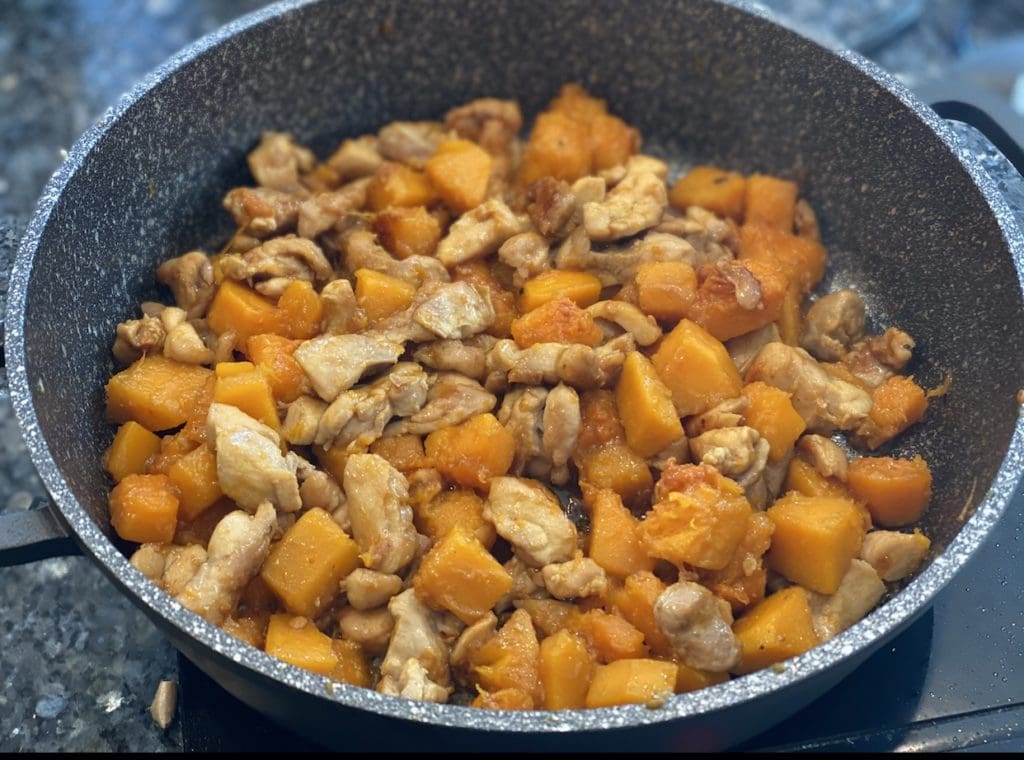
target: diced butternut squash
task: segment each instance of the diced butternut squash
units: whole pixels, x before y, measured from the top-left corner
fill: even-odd
[[[261,577],[289,611],[295,614],[313,617],[328,607],[340,592],[339,583],[359,565],[359,546],[323,509],[313,508],[304,513],[272,548],[261,572]]]
[[[824,477],[808,462],[798,455],[790,462],[784,487],[784,491],[794,491],[807,496],[825,496],[852,499],[853,497],[849,489],[835,477]]]
[[[746,191],[746,180],[741,174],[706,165],[697,165],[673,185],[669,194],[669,200],[672,205],[684,210],[690,206],[697,206],[711,211],[717,215],[730,218],[737,222],[741,221],[743,217]]]
[[[755,511],[749,516],[746,531],[731,559],[723,569],[703,573],[701,581],[719,597],[728,601],[735,614],[762,600],[766,592],[767,573],[764,567],[763,556],[770,546],[775,523],[763,512]]]
[[[590,511],[591,527],[588,556],[611,575],[623,578],[643,570],[651,570],[653,565],[640,538],[638,521],[624,505],[618,493],[610,489],[594,489],[583,483],[585,502]]]
[[[637,292],[637,304],[643,312],[663,322],[675,323],[686,316],[697,295],[698,282],[695,270],[687,262],[657,262],[642,264],[636,269],[635,281]]]
[[[632,351],[625,359],[616,388],[616,401],[628,445],[642,457],[652,457],[683,436],[682,424],[673,404],[671,393],[659,377],[650,360],[638,351]]]
[[[393,206],[405,207],[426,206],[436,200],[437,194],[430,181],[424,173],[397,162],[384,162],[376,170],[367,189],[367,205],[371,211],[378,212]]]
[[[307,384],[305,374],[293,355],[300,341],[269,333],[251,336],[246,342],[246,353],[260,369],[266,377],[275,400],[284,403],[290,403],[302,395]]]
[[[699,690],[729,680],[729,674],[722,672],[714,672],[696,669],[689,666],[684,663],[676,661],[677,673],[675,688],[676,693],[684,693]]]
[[[515,611],[500,629],[471,656],[470,663],[478,686],[491,693],[508,688],[517,689],[530,697],[532,706],[540,705],[542,698],[540,683],[540,649],[533,624],[528,613],[521,609]]]
[[[810,497],[790,492],[776,501],[766,512],[775,525],[771,546],[766,556],[768,567],[780,573],[791,581],[813,591],[826,595],[834,593],[861,545],[865,531],[861,508],[850,500],[832,497]]]
[[[581,462],[582,456],[609,443],[620,443],[625,441],[625,433],[619,417],[617,405],[613,392],[608,390],[590,390],[580,394],[581,426],[575,454]]]
[[[175,535],[179,505],[179,500],[168,477],[162,474],[128,474],[112,489],[109,500],[111,523],[119,536],[125,540],[140,543],[159,542],[170,542]]]
[[[105,467],[115,481],[119,481],[128,475],[144,473],[147,460],[160,451],[161,442],[159,437],[138,423],[130,420],[119,427],[110,446],[107,450],[104,459]]]
[[[720,341],[724,341],[751,332],[779,319],[789,283],[778,267],[767,260],[755,259],[727,265],[726,270],[710,265],[701,271],[702,280],[687,316]],[[745,299],[755,299],[753,309]]]
[[[523,289],[519,301],[520,310],[525,314],[559,298],[567,298],[583,309],[599,301],[602,288],[600,280],[594,275],[586,272],[552,269],[535,276],[523,284]]]
[[[640,526],[641,535],[651,556],[679,564],[687,564],[697,568],[717,570],[727,566],[747,530],[751,508],[741,487],[733,481],[720,475],[715,469],[705,465],[685,465],[682,467],[700,473],[701,477],[689,479],[684,489],[669,492],[664,499],[653,506]]]
[[[598,609],[592,609],[581,615],[573,617],[570,622],[570,628],[584,637],[600,663],[607,663],[623,659],[646,657],[648,653],[643,633],[621,616]]]
[[[525,598],[516,600],[512,603],[518,609],[523,609],[528,612],[536,629],[546,636],[550,636],[563,629],[569,627],[570,620],[581,613],[576,605],[571,602],[557,600],[552,598]]]
[[[332,445],[328,450],[318,446],[313,448],[313,452],[319,466],[333,476],[338,483],[344,483],[344,470],[347,459],[350,453],[347,446],[339,443]]]
[[[353,685],[367,688],[372,686],[372,671],[368,659],[361,646],[355,642],[339,639],[332,639],[332,647],[338,660],[338,665],[330,675],[335,679]]]
[[[740,229],[740,249],[739,260],[748,262],[757,260],[775,264],[785,276],[788,281],[798,287],[801,293],[807,293],[821,280],[826,265],[827,255],[825,248],[818,242],[809,238],[802,238],[769,226],[745,224]]]
[[[157,355],[143,357],[124,370],[111,377],[106,386],[107,402],[106,406],[107,414],[113,421],[120,423],[134,421],[151,431],[161,431],[176,427],[186,422],[197,399],[202,393],[211,371],[203,367],[182,364]]]
[[[255,368],[254,363],[247,361],[231,361],[229,362],[220,362],[215,365],[214,369],[214,373],[217,379],[234,377],[252,372]]]
[[[586,698],[586,707],[595,708],[637,703],[659,704],[674,693],[677,676],[677,665],[671,662],[642,658],[621,660],[597,667]]]
[[[266,630],[269,624],[269,614],[248,614],[247,615],[233,616],[226,619],[221,627],[228,633],[258,649],[264,649],[265,643]]]
[[[284,614],[275,614],[270,617],[265,640],[265,652],[285,662],[315,673],[326,676],[333,676],[339,663],[331,638],[322,632],[308,619]]]
[[[741,393],[749,400],[749,406],[745,414],[746,424],[756,430],[770,444],[769,461],[780,462],[789,451],[806,428],[804,420],[796,411],[790,399],[791,394],[760,381],[747,384]]]
[[[200,446],[173,462],[167,469],[167,475],[177,491],[179,502],[179,515],[181,519],[192,521],[219,500],[223,495],[217,477],[216,456],[210,447],[204,444]]]
[[[605,100],[592,95],[578,83],[566,83],[561,88],[558,95],[549,103],[548,111],[562,114],[568,117],[585,124],[589,124],[598,117],[607,113],[607,105]]]
[[[186,435],[183,429],[176,433],[163,436],[160,440],[160,451],[146,462],[145,474],[166,474],[172,464],[199,445],[192,439]]]
[[[520,348],[526,348],[537,343],[553,342],[558,343],[576,343],[595,347],[604,341],[604,335],[592,316],[567,297],[559,297],[540,306],[520,316],[511,324],[511,334]]]
[[[784,298],[778,320],[778,328],[781,339],[786,345],[798,346],[799,342],[802,323],[801,316],[801,292],[799,284],[790,282]]]
[[[855,495],[865,503],[875,524],[885,527],[898,527],[907,525],[919,520],[930,500],[932,481],[930,469],[926,461],[918,455],[908,460],[889,457],[861,457],[851,461],[848,468],[847,483]]]
[[[610,489],[618,494],[627,505],[641,505],[649,496],[654,483],[647,461],[623,442],[613,442],[587,452],[579,461],[579,479],[596,488]]]
[[[813,625],[807,592],[799,586],[791,586],[769,596],[750,610],[734,623],[733,630],[741,645],[741,659],[733,670],[734,674],[747,674],[806,652],[820,642]]]
[[[451,481],[465,487],[486,490],[492,477],[506,474],[511,466],[515,452],[516,441],[492,413],[484,413],[476,416],[459,425],[440,429],[429,434],[425,443],[426,452],[442,475]]]
[[[433,254],[440,239],[441,229],[438,219],[423,206],[393,207],[384,210],[375,215],[373,225],[379,241],[395,258],[402,260],[414,255],[428,256]]]
[[[489,153],[474,142],[461,139],[443,140],[438,146],[435,155],[426,163],[425,170],[427,176],[443,202],[457,214],[463,213],[482,203],[485,198],[493,163],[493,159]]]
[[[854,441],[858,446],[873,450],[890,440],[914,424],[923,419],[928,403],[925,391],[910,377],[894,375],[872,390],[872,407],[868,418],[858,427]]]
[[[468,625],[473,623],[489,611],[512,587],[512,578],[468,529],[458,524],[443,536],[430,550],[423,559],[413,581],[417,596],[431,607],[449,611]]]
[[[260,369],[252,369],[248,371],[227,376],[218,376],[214,393],[214,402],[236,407],[251,417],[276,430],[280,425],[273,393],[266,377]]]
[[[682,417],[701,413],[724,400],[738,396],[742,385],[739,373],[722,343],[697,324],[684,318],[663,340],[652,358],[654,367],[661,380],[670,390],[678,415]]]
[[[311,283],[304,280],[294,280],[285,289],[278,300],[277,305],[283,333],[286,337],[299,340],[305,340],[319,335],[323,312],[323,308],[319,295]]]
[[[631,155],[637,152],[640,144],[639,132],[619,118],[609,114],[598,114],[588,124],[588,139],[590,150],[592,171],[597,171],[625,164]]]
[[[667,586],[652,572],[644,570],[627,577],[621,587],[614,587],[609,593],[609,603],[612,609],[643,633],[645,643],[653,654],[660,657],[669,657],[673,651],[671,643],[657,623],[654,612],[654,605]]]
[[[224,279],[220,284],[207,313],[207,321],[211,329],[218,334],[231,330],[235,332],[240,342],[246,341],[250,336],[265,333],[285,334],[281,314],[275,303],[243,284],[232,280]]]
[[[577,709],[585,707],[587,693],[595,666],[594,658],[583,641],[579,637],[567,630],[561,630],[540,642],[540,677],[544,698],[543,707],[548,710]]]
[[[517,184],[524,188],[542,177],[550,176],[570,183],[590,173],[591,167],[591,150],[588,126],[583,123],[561,112],[546,112],[539,115],[534,123],[517,176]]]
[[[373,270],[362,268],[354,272],[355,282],[355,296],[358,307],[362,309],[371,323],[405,309],[411,304],[416,291],[414,284],[393,276]]]
[[[482,286],[488,289],[492,305],[495,311],[495,320],[487,330],[487,334],[499,338],[511,338],[511,325],[519,315],[515,294],[496,275],[491,265],[486,261],[479,259],[458,265],[452,271],[452,279],[457,282],[464,281],[475,286]]]
[[[477,493],[468,489],[457,489],[448,491],[443,491],[428,502],[415,508],[414,520],[417,530],[435,542],[439,541],[456,527],[462,527],[469,531],[485,548],[490,549],[496,539],[496,534],[493,524],[483,518],[483,500]]]
[[[744,220],[746,224],[769,226],[790,234],[793,230],[796,203],[798,195],[798,187],[796,183],[768,175],[754,174],[747,178],[745,187]]]
[[[377,439],[370,447],[370,453],[376,454],[387,460],[394,467],[404,474],[423,467],[429,466],[422,439],[419,435],[407,434],[408,435],[390,436]]]

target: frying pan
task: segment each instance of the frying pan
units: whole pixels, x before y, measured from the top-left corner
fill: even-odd
[[[7,308],[6,360],[13,404],[30,454],[53,500],[47,509],[3,517],[0,523],[0,563],[13,563],[80,548],[153,620],[177,648],[235,696],[273,719],[324,744],[344,749],[451,748],[585,748],[707,749],[731,746],[787,717],[834,685],[921,613],[993,530],[1021,475],[1024,434],[1015,394],[1024,384],[1021,273],[1024,243],[991,179],[960,154],[949,126],[886,74],[854,54],[831,52],[745,7],[706,0],[629,4],[603,0],[475,2],[438,0],[428,3],[286,2],[247,16],[186,49],[157,70],[84,134],[46,188],[16,256]],[[899,325],[918,340],[913,373],[924,387],[936,385],[951,372],[952,388],[891,449],[898,457],[920,452],[933,467],[935,496],[921,527],[934,542],[929,564],[914,580],[847,632],[790,662],[691,694],[676,696],[658,709],[636,705],[590,711],[504,713],[412,702],[338,684],[268,657],[180,607],[130,566],[106,514],[107,481],[99,460],[114,431],[104,418],[103,386],[113,368],[109,351],[115,327],[144,299],[166,296],[153,287],[155,265],[194,246],[213,246],[230,232],[219,201],[228,188],[248,182],[243,159],[265,129],[289,130],[323,155],[342,137],[373,131],[390,120],[438,118],[450,106],[481,96],[516,97],[531,116],[567,81],[580,81],[644,134],[645,150],[683,165],[694,160],[794,177],[817,211],[831,256],[828,288],[852,286],[862,293],[876,325]]]

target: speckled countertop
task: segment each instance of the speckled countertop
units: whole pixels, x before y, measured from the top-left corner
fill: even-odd
[[[92,562],[83,558],[60,558],[0,571],[0,751],[174,751],[183,748],[180,723],[162,731],[149,719],[148,706],[161,679],[177,679],[176,653],[146,618],[109,584]],[[225,22],[265,3],[253,0],[10,0],[0,3],[0,222],[28,215],[46,179],[61,161],[61,153],[118,96],[174,51]],[[921,21],[909,31],[891,36],[874,34],[884,28],[874,13],[918,5],[901,0],[831,3],[820,0],[779,0],[763,4],[785,10],[811,29],[826,29],[841,40],[854,44],[911,83],[950,61],[956,21],[964,3],[954,0],[936,0],[926,5]],[[26,509],[43,490],[24,454],[8,402],[0,396],[0,511]],[[988,29],[1004,29],[1007,22],[1021,27],[1023,15],[1005,3],[993,12],[987,3]],[[897,33],[900,17],[886,15]]]

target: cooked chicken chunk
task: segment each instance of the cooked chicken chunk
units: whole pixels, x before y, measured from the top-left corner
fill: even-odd
[[[527,212],[532,223],[541,234],[549,238],[559,239],[569,232],[569,226],[577,209],[577,199],[567,183],[552,177],[542,177],[530,185],[527,192],[528,201]]]
[[[680,237],[691,245],[695,253],[695,259],[687,262],[698,269],[705,264],[733,258],[739,248],[739,239],[735,225],[730,221],[718,217],[714,214],[698,206],[689,206],[682,217],[668,217],[654,230],[659,233],[664,233]]]
[[[526,475],[537,478],[546,477],[550,470],[550,464],[545,455],[542,438],[544,405],[548,394],[547,389],[540,387],[522,387],[511,389],[505,394],[496,417],[513,437],[516,443],[513,460],[510,472],[516,475]]]
[[[160,318],[145,315],[140,319],[127,320],[117,326],[115,340],[112,351],[115,357],[122,364],[131,364],[146,354],[161,353],[166,336],[166,331]]]
[[[376,571],[364,568],[356,568],[346,578],[343,582],[343,588],[347,595],[348,603],[357,610],[371,610],[386,604],[390,598],[401,591],[403,582],[400,576]]]
[[[329,405],[324,402],[310,396],[301,396],[289,405],[281,431],[282,437],[289,443],[295,445],[309,445],[314,442],[320,420]]]
[[[734,667],[739,660],[741,650],[739,641],[731,630],[732,618],[729,604],[699,584],[689,581],[681,581],[670,586],[659,596],[654,606],[655,619],[659,628],[670,639],[675,655],[688,666],[712,672],[725,672]]]
[[[248,155],[247,160],[251,173],[260,186],[289,193],[305,194],[305,189],[301,182],[300,175],[312,170],[316,163],[315,155],[308,149],[295,143],[292,134],[265,131],[258,146]]]
[[[882,335],[867,339],[855,344],[842,360],[849,371],[871,388],[877,387],[895,374],[904,369],[912,357],[912,352],[915,342],[907,333],[895,328],[888,328]]]
[[[388,605],[394,624],[387,650],[380,667],[381,677],[376,690],[386,694],[406,696],[438,702],[446,702],[449,692],[448,650],[438,632],[435,620],[437,615],[417,599],[414,590],[410,588],[393,597]]]
[[[722,259],[708,266],[701,271],[701,289],[720,297],[732,300],[742,309],[750,311],[764,308],[760,281],[744,264],[728,259]]]
[[[377,150],[385,159],[404,163],[416,169],[422,169],[425,164],[435,153],[438,145],[447,133],[444,126],[438,122],[428,121],[411,122],[407,121],[395,121],[382,128],[377,134]]]
[[[497,533],[512,545],[517,557],[531,567],[539,567],[572,559],[576,549],[577,532],[573,524],[562,511],[558,499],[545,487],[536,481],[512,477],[497,477],[492,479],[489,494],[484,506],[483,517],[494,525]]]
[[[652,345],[662,337],[662,331],[653,317],[646,315],[636,306],[625,301],[607,300],[601,300],[585,309],[588,313],[596,319],[611,322],[632,335],[637,345],[644,346]]]
[[[163,354],[168,358],[186,364],[202,365],[214,362],[216,353],[208,347],[193,323],[185,321],[187,314],[184,310],[174,307],[167,307],[161,314],[161,319],[167,333],[163,343]]]
[[[452,669],[460,680],[464,680],[472,657],[479,648],[495,633],[497,625],[497,619],[494,613],[490,611],[463,630],[451,650],[450,663]]]
[[[686,433],[689,437],[694,438],[710,430],[736,427],[744,424],[744,416],[749,406],[749,398],[745,396],[740,396],[735,398],[723,401],[702,414],[687,419],[685,426]]]
[[[842,481],[846,480],[848,460],[846,454],[839,445],[830,439],[819,435],[810,434],[802,436],[798,442],[797,447],[808,459],[817,472],[824,477],[835,477]]]
[[[344,472],[344,490],[346,495],[353,536],[362,551],[361,558],[366,566],[383,573],[394,573],[405,567],[415,556],[418,545],[418,535],[413,525],[412,510],[408,505],[408,484],[404,476],[381,457],[373,454],[354,454],[347,459]]]
[[[550,248],[546,240],[540,235],[535,232],[523,232],[507,239],[498,250],[498,259],[514,270],[513,277],[513,283],[518,289],[529,279],[549,270],[551,266]]]
[[[294,235],[286,235],[268,240],[243,254],[226,254],[221,261],[221,269],[228,279],[248,281],[258,292],[271,297],[279,297],[295,279],[310,282],[329,280],[333,275],[333,270],[320,248],[313,241]]]
[[[339,335],[360,330],[366,325],[366,317],[362,309],[358,306],[351,283],[347,280],[339,278],[326,284],[321,291],[320,296],[323,312],[322,323],[323,333],[327,335]]]
[[[349,214],[360,209],[366,204],[367,190],[371,181],[369,176],[346,184],[335,190],[319,193],[312,197],[301,202],[298,208],[298,233],[301,237],[312,239],[323,232],[332,228]]]
[[[215,442],[218,436],[243,430],[262,436],[276,445],[280,444],[280,437],[275,430],[246,414],[234,406],[215,402],[211,404],[207,416],[206,436],[208,441]]]
[[[566,562],[550,564],[543,567],[542,572],[545,587],[552,596],[558,599],[572,599],[604,594],[608,588],[608,578],[603,568],[591,559],[580,556]]]
[[[341,520],[338,512],[347,511],[345,495],[340,485],[333,476],[326,472],[318,469],[308,462],[292,452],[288,452],[297,459],[297,477],[300,483],[300,495],[303,509],[320,508],[335,516],[335,520],[346,530],[347,518]]]
[[[486,353],[498,340],[484,333],[467,340],[438,340],[417,346],[413,353],[413,357],[416,362],[436,370],[457,372],[467,377],[482,381],[486,376]]]
[[[276,513],[270,502],[262,502],[252,515],[242,511],[234,511],[222,518],[213,531],[208,544],[206,560],[181,592],[175,596],[176,600],[188,609],[219,625],[232,613],[244,588],[256,575],[268,555],[271,537],[276,525]]]
[[[495,612],[504,612],[516,602],[526,599],[551,599],[544,587],[542,569],[525,564],[518,556],[514,556],[503,564],[503,568],[512,579],[513,583],[508,592],[494,606]]]
[[[207,558],[207,551],[200,545],[179,546],[171,544],[146,543],[134,552],[130,560],[131,564],[170,595],[175,596],[183,591]]]
[[[456,373],[440,372],[431,381],[430,388],[426,395],[426,404],[406,418],[388,425],[387,432],[388,436],[411,434],[422,435],[441,429],[457,425],[476,415],[491,411],[497,402],[496,397],[487,391],[476,381]]]
[[[156,269],[157,280],[171,289],[176,305],[185,310],[189,319],[203,316],[215,295],[216,289],[213,267],[208,257],[202,251],[191,251],[181,256],[167,260]]]
[[[401,344],[366,334],[339,335],[323,336],[305,341],[295,350],[294,357],[309,378],[315,391],[326,401],[331,402],[343,391],[352,387],[367,372],[395,363],[404,350]]]
[[[590,240],[583,228],[577,228],[561,245],[555,255],[555,266],[560,269],[586,271],[598,277],[603,286],[621,285],[631,281],[640,265],[648,263],[682,261],[695,266],[715,260],[703,261],[694,247],[684,239],[673,235],[657,232],[650,232],[622,249],[592,250]]]
[[[800,340],[801,346],[817,359],[823,361],[837,361],[845,355],[853,343],[860,339],[863,334],[865,319],[865,306],[859,295],[852,290],[844,289],[826,295],[816,300],[805,315]]]
[[[860,558],[872,566],[883,581],[898,581],[914,573],[924,560],[930,547],[930,540],[919,532],[911,533],[903,533],[885,530],[874,530],[866,534],[859,553]]]
[[[396,277],[419,287],[429,282],[448,282],[450,277],[444,265],[434,257],[414,255],[401,260],[396,259],[377,242],[376,235],[368,229],[357,227],[345,233],[341,244],[344,266],[351,273],[362,268],[373,270]]]
[[[746,487],[755,482],[764,470],[771,445],[754,429],[744,426],[712,429],[689,440],[690,453],[695,461],[713,466],[724,475],[733,479],[742,487]]]
[[[885,587],[875,570],[869,563],[859,559],[853,559],[835,594],[824,595],[809,591],[808,595],[814,628],[822,642],[834,637],[866,616],[877,604],[885,592]]]
[[[761,328],[729,340],[725,344],[729,355],[741,376],[745,375],[747,370],[759,351],[767,344],[773,342],[781,342],[781,337],[776,323],[771,323]]]
[[[575,390],[561,382],[548,393],[544,404],[542,442],[544,454],[550,463],[550,481],[557,485],[564,485],[569,481],[570,473],[568,467],[568,462],[575,451],[582,422],[579,396]]]
[[[382,162],[383,158],[377,150],[377,137],[373,135],[365,135],[358,138],[344,140],[335,151],[327,160],[326,164],[338,174],[339,179],[343,181],[372,175]]]
[[[530,225],[526,218],[514,214],[508,206],[498,199],[491,199],[460,216],[450,227],[447,234],[439,243],[435,254],[437,259],[448,268],[494,253],[507,240],[514,235],[525,232]]]
[[[374,333],[397,343],[434,341],[438,338],[447,339],[465,339],[481,333],[493,324],[496,314],[487,291],[481,292],[467,282],[461,281],[452,283],[431,282],[418,290],[411,305],[401,312],[392,315],[377,324]]]
[[[272,235],[285,233],[294,229],[298,220],[298,213],[301,197],[290,193],[263,187],[238,187],[229,191],[223,200],[223,206],[233,217],[237,228],[254,237],[262,239]]]
[[[603,201],[587,203],[583,207],[583,226],[591,240],[600,242],[614,240],[633,235],[658,224],[667,205],[667,193],[664,181],[655,174],[648,172],[639,172],[635,174],[629,174],[607,194]]]
[[[746,377],[747,382],[760,380],[790,393],[793,406],[805,421],[808,431],[828,435],[835,429],[848,430],[855,427],[866,418],[872,407],[872,397],[860,388],[830,375],[806,351],[779,343],[768,343],[759,353],[748,369]]]
[[[444,127],[455,132],[458,136],[477,143],[494,156],[508,152],[522,130],[523,120],[519,105],[516,101],[491,98],[482,98],[452,109],[445,114]]]
[[[633,336],[627,333],[595,349],[581,344],[537,343],[523,350],[511,339],[498,340],[487,355],[487,377],[484,387],[494,392],[502,390],[510,384],[541,385],[562,382],[577,388],[590,389],[605,387],[614,382],[627,354],[636,348]]]
[[[394,619],[386,607],[366,610],[357,609],[353,606],[345,606],[338,614],[337,619],[339,629],[344,639],[359,644],[367,654],[374,657],[386,653],[394,625]]]

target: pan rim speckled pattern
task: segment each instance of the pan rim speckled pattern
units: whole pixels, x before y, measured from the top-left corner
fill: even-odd
[[[377,714],[435,725],[490,731],[555,733],[643,726],[716,712],[768,695],[830,669],[894,635],[920,614],[986,538],[1014,493],[1024,465],[1024,421],[1018,417],[1010,445],[988,493],[945,551],[900,593],[838,637],[787,663],[780,673],[770,668],[705,689],[695,695],[677,695],[655,711],[642,704],[591,710],[507,713],[410,701],[344,685],[284,663],[246,644],[180,606],[136,570],[96,525],[68,487],[43,438],[26,369],[25,320],[26,298],[36,250],[64,189],[105,134],[138,102],[172,73],[232,36],[313,3],[318,0],[287,0],[241,18],[195,42],[165,62],[131,90],[76,142],[64,163],[47,183],[17,254],[10,281],[6,347],[12,402],[30,455],[62,518],[83,546],[118,586],[149,607],[147,611],[226,659],[309,695]],[[855,53],[838,50],[835,54],[895,96],[954,153],[984,197],[998,223],[1015,265],[1019,284],[1024,290],[1024,242],[1006,203],[985,171],[962,152],[951,128],[930,109],[922,105],[897,79]],[[766,14],[746,3],[733,1],[723,3],[764,19]]]

